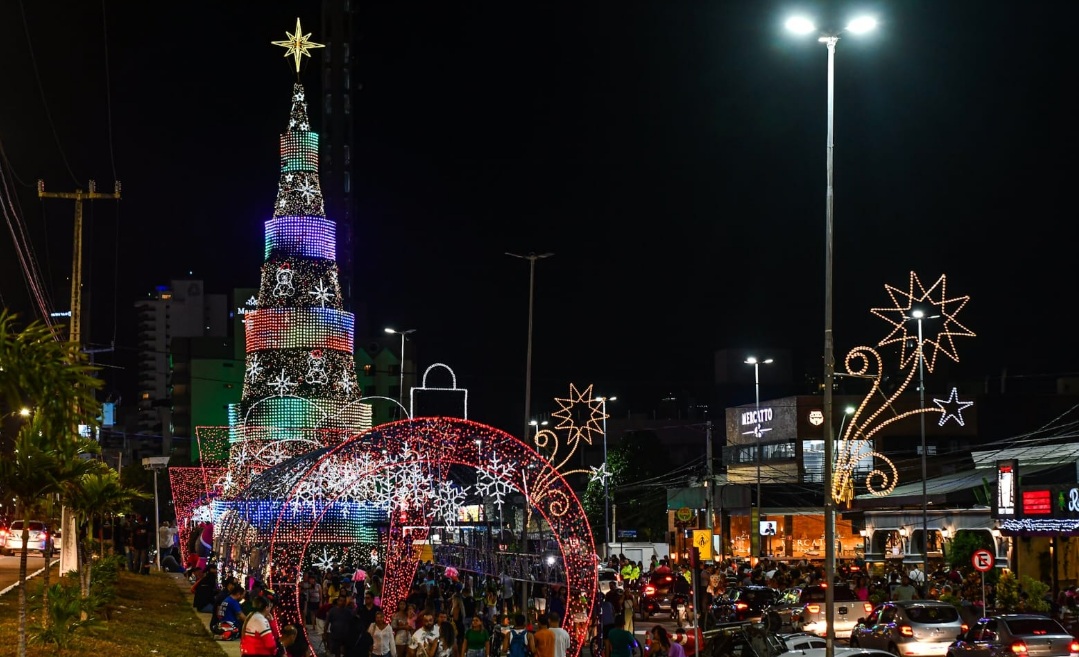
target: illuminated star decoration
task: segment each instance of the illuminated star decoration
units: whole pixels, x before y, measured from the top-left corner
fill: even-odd
[[[316,48],[320,48],[325,47],[324,44],[320,44],[309,41],[310,33],[303,34],[300,19],[297,18],[295,33],[286,32],[288,39],[281,41],[272,41],[272,45],[280,46],[287,49],[285,57],[293,56],[294,58],[296,72],[299,73],[301,57],[305,56],[311,57],[309,50]]]
[[[603,432],[602,422],[609,416],[604,414],[603,409],[604,402],[598,398],[593,398],[592,393],[593,386],[590,385],[582,391],[578,391],[574,383],[570,383],[570,393],[568,398],[554,398],[561,408],[557,411],[552,412],[551,416],[560,420],[554,429],[566,429],[568,433],[568,441],[572,443],[582,439],[591,446],[593,435],[602,436]],[[586,405],[589,415],[583,424],[577,425],[574,416],[574,408],[580,404]]]
[[[949,418],[954,418],[957,423],[961,426],[965,426],[965,422],[962,416],[962,411],[974,405],[973,401],[959,401],[957,388],[953,387],[951,391],[948,399],[933,399],[933,402],[941,409],[942,415],[938,425],[942,426],[947,422]]]
[[[296,191],[299,192],[305,201],[309,202],[318,194],[319,190],[310,180],[306,180],[298,186]]]
[[[589,482],[598,482],[604,485],[611,475],[610,471],[607,468],[607,463],[605,462],[598,467],[593,466],[589,468]]]
[[[269,383],[270,387],[273,388],[278,396],[284,396],[290,393],[291,391],[297,384],[288,377],[286,372],[283,368],[277,377]]]
[[[925,287],[915,272],[910,272],[909,290],[905,291],[890,285],[884,285],[894,305],[890,307],[872,308],[871,312],[892,325],[893,329],[877,346],[883,346],[899,342],[900,346],[900,366],[905,369],[920,353],[925,353],[926,345],[931,345],[932,349],[924,358],[925,367],[932,374],[938,353],[942,353],[954,361],[959,361],[953,337],[972,337],[976,335],[959,322],[956,317],[969,300],[970,296],[948,297],[946,291],[946,278],[943,274],[932,286]],[[909,342],[917,340],[917,332],[912,335],[908,332],[908,325],[912,323],[909,317],[914,306],[924,306],[925,315],[939,315],[939,330],[935,337],[923,335],[923,340],[917,349],[910,349]]]

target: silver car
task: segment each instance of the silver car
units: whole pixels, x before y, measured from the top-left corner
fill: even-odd
[[[21,552],[23,548],[23,541],[24,521],[28,525],[29,535],[26,546],[29,551],[37,551],[44,554],[47,545],[51,548],[49,541],[49,528],[44,522],[36,520],[27,521],[16,520],[11,523],[4,541],[3,547],[6,553],[14,555]]]
[[[1066,631],[1056,620],[1043,616],[1028,614],[1005,614],[981,619],[948,648],[947,657],[1079,657],[1079,642]]]
[[[956,608],[952,604],[931,600],[890,601],[881,604],[867,617],[859,621],[852,631],[849,645],[884,650],[903,657],[942,657],[948,653],[948,649],[955,637],[966,630]]]

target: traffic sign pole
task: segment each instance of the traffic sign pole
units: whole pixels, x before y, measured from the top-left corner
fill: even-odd
[[[992,569],[995,565],[995,557],[993,553],[986,549],[979,549],[974,551],[971,558],[973,566],[981,574],[981,590],[983,606],[982,610],[983,616],[988,614],[985,590],[985,573]]]

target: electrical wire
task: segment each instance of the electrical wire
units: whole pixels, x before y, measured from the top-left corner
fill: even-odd
[[[117,178],[114,148],[111,95],[111,78],[109,62],[108,33],[106,10],[106,1],[102,0],[102,17],[105,65],[105,78],[107,127],[110,161],[114,182]]]
[[[33,48],[32,41],[24,7],[23,0],[19,0],[20,11],[32,65],[39,92],[44,108],[46,117],[52,132],[55,142],[64,165],[74,184],[78,187],[79,183],[70,165],[61,143],[57,129],[47,102],[42,81]]]

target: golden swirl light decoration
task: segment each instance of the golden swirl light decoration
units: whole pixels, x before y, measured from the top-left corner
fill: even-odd
[[[592,397],[593,384],[581,390],[571,383],[569,398],[554,398],[561,408],[550,415],[561,420],[553,429],[566,431],[566,440],[563,444],[554,430],[546,429],[537,432],[533,439],[537,450],[546,457],[552,467],[533,474],[527,471],[521,472],[522,491],[537,505],[550,495],[554,498],[549,505],[550,512],[557,516],[563,515],[571,506],[563,490],[550,488],[558,476],[565,477],[574,474],[593,474],[590,470],[577,468],[569,470],[562,470],[576,453],[582,441],[591,445],[593,436],[603,434],[603,422],[609,417],[604,411],[602,399]],[[587,416],[583,424],[578,424],[575,415],[578,406],[584,406]],[[560,454],[565,446],[565,454]]]
[[[974,333],[958,322],[956,316],[969,300],[969,296],[948,298],[946,294],[946,279],[943,275],[931,286],[925,287],[915,273],[911,272],[908,292],[890,285],[884,287],[894,303],[892,308],[872,308],[871,312],[889,323],[893,329],[877,346],[900,344],[900,368],[905,374],[900,385],[889,395],[882,392],[883,359],[875,349],[865,346],[854,347],[846,356],[845,365],[848,375],[872,379],[871,388],[848,422],[837,446],[831,493],[837,503],[850,503],[854,496],[854,476],[857,465],[863,458],[874,457],[876,465],[866,476],[864,482],[869,493],[878,497],[888,496],[898,484],[898,473],[893,461],[873,449],[873,437],[885,427],[905,418],[923,413],[944,413],[943,407],[935,408],[922,407],[881,418],[882,414],[893,409],[893,404],[907,389],[915,377],[920,361],[931,373],[940,352],[958,363],[953,337],[973,337]],[[922,310],[921,318],[941,320],[935,337],[908,333],[906,324],[916,320],[912,313]],[[926,358],[927,344],[931,348],[930,359]],[[871,406],[878,399],[883,399],[878,406]],[[911,340],[916,344],[912,347],[907,347]]]

